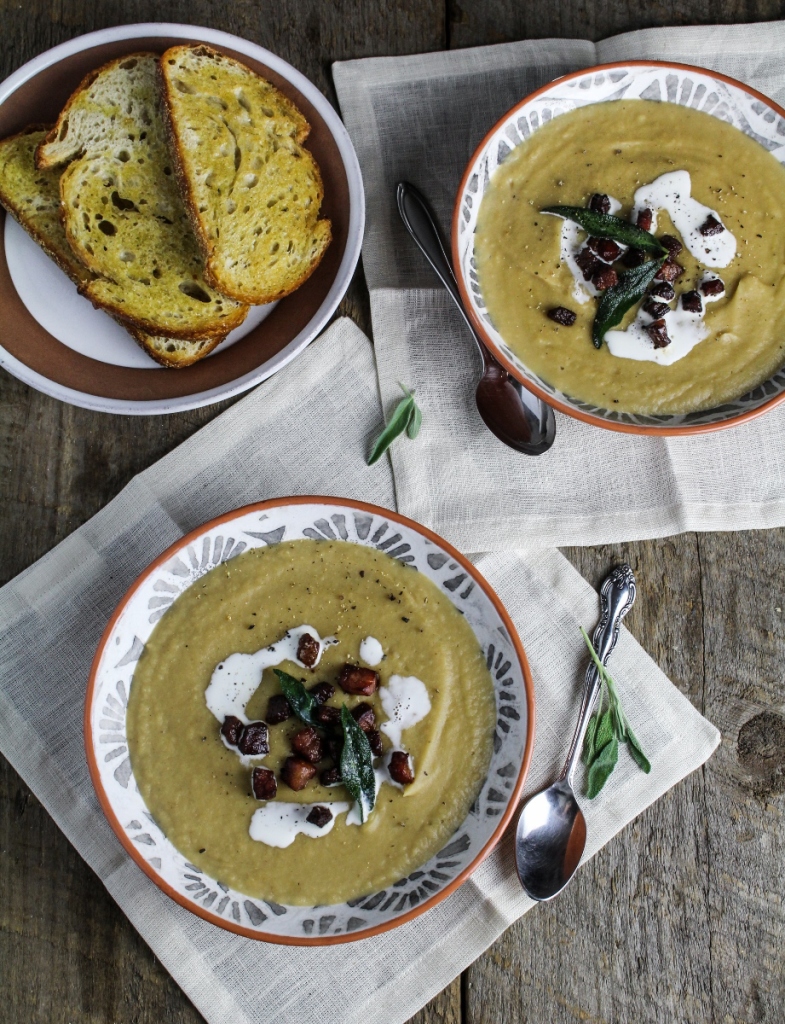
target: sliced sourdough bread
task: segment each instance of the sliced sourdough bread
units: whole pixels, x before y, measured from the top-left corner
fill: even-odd
[[[222,295],[205,281],[204,263],[175,179],[165,137],[157,75],[157,55],[140,53],[115,60],[87,76],[67,103],[54,128],[37,150],[37,167],[44,169],[67,164],[59,182],[67,242],[95,277],[82,288],[89,300],[141,331],[182,339],[205,340],[221,336],[244,321],[248,306]]]
[[[82,264],[68,244],[60,213],[60,173],[58,169],[38,170],[35,165],[35,152],[52,126],[31,125],[19,133],[0,141],[0,203],[74,282],[80,291],[96,276]],[[127,328],[137,342],[151,357],[164,366],[179,367],[190,365],[211,351],[222,339],[221,335],[207,341],[187,341],[148,334],[117,321]]]
[[[277,89],[246,66],[204,45],[175,46],[163,54],[160,64],[166,122],[178,176],[206,261],[206,279],[216,288],[240,301],[259,304],[282,298],[300,286],[316,269],[331,239],[331,223],[318,217],[324,190],[318,166],[310,152],[301,145],[311,129],[300,111]]]

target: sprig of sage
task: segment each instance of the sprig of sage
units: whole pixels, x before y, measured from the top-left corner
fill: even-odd
[[[405,431],[410,439],[414,440],[418,435],[422,422],[422,413],[414,398],[414,394],[405,385],[398,383],[405,395],[399,402],[391,417],[389,422],[376,441],[368,459],[368,465],[374,464],[396,439]]]
[[[350,713],[346,705],[341,706],[341,724],[343,729],[344,739],[340,762],[340,770],[343,783],[351,796],[358,804],[361,823],[365,822],[375,806],[376,794],[376,783],[373,765],[373,755],[366,735]]]
[[[582,758],[587,767],[587,795],[591,800],[600,792],[617,764],[620,743],[625,742],[634,761],[647,775],[651,770],[651,766],[623,711],[615,684],[599,658],[585,630],[581,626],[581,632],[600,677],[601,687],[597,705],[588,725],[583,745]]]
[[[657,259],[646,262],[622,274],[617,284],[609,288],[602,293],[592,327],[592,340],[595,348],[600,349],[607,331],[618,325],[631,307],[641,300],[666,258],[663,256]]]
[[[278,678],[283,693],[296,715],[305,723],[312,726],[317,726],[321,724],[314,718],[314,711],[319,706],[317,700],[309,693],[301,682],[286,672],[276,668],[274,672]]]
[[[610,214],[604,214],[583,207],[561,206],[545,207],[541,212],[556,215],[574,222],[587,231],[590,236],[608,238],[628,246],[634,247],[656,255],[667,254],[667,250],[657,238],[649,232],[623,219]]]

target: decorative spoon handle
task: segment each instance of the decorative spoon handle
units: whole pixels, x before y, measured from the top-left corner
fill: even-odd
[[[602,612],[601,617],[592,637],[592,643],[600,661],[605,665],[617,643],[621,621],[631,608],[636,598],[636,584],[634,575],[629,565],[625,563],[615,568],[604,581],[600,592]],[[600,688],[600,677],[594,662],[590,661],[586,674],[583,697],[577,726],[559,781],[566,779],[572,786],[572,778],[592,710]]]

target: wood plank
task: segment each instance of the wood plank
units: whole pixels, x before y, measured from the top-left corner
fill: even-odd
[[[543,3],[538,0],[493,0],[492,4],[484,0],[448,0],[448,27],[450,46],[456,48],[499,43],[522,39],[555,38],[575,38],[596,41],[628,31],[668,25],[693,25],[764,21],[782,18],[785,14],[785,4],[780,0],[726,0],[710,3],[705,0],[660,0],[656,3],[643,4],[630,0],[611,0],[601,3],[586,2],[582,0],[561,0],[551,3]]]
[[[94,1024],[132,1020],[138,1024],[192,1024],[201,1018],[10,766],[0,758],[0,929],[0,1024]],[[108,416],[75,409],[40,395],[0,370],[0,582],[6,582],[96,512],[136,474],[170,450],[231,403],[168,417],[146,418]],[[436,0],[400,0],[384,5],[355,0],[323,4],[316,0],[247,0],[219,5],[208,0],[66,0],[53,6],[45,0],[0,0],[0,79],[43,50],[85,32],[115,24],[149,21],[200,23],[245,36],[292,62],[335,102],[328,68],[334,59],[442,48],[445,43],[445,6]],[[359,269],[338,313],[352,316],[364,330],[371,329],[367,293]],[[460,1016],[459,985],[436,998],[430,1020],[456,1024]]]
[[[785,880],[779,866],[785,856],[785,701],[782,684],[785,643],[785,531],[776,531],[705,535],[699,541],[705,616],[705,713],[723,731],[722,745],[705,769],[705,804],[708,872],[707,913],[712,942],[710,979],[714,1021],[781,1021],[785,1004],[785,975],[782,953],[785,942]]]

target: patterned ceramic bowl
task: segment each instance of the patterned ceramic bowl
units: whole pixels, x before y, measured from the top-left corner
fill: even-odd
[[[492,352],[514,377],[554,408],[591,424],[629,433],[660,435],[677,435],[701,433],[739,424],[765,412],[785,399],[785,368],[744,396],[713,409],[681,415],[644,415],[614,412],[575,399],[559,391],[530,371],[509,347],[494,326],[486,308],[477,276],[474,249],[475,232],[481,200],[497,167],[545,123],[578,107],[621,99],[643,99],[688,106],[730,123],[765,147],[781,163],[785,163],[785,111],[767,97],[728,77],[693,66],[654,62],[630,62],[598,66],[567,75],[534,92],[506,114],[485,137],[469,162],[458,191],[452,225],[452,257],[463,301],[475,326]]]
[[[87,758],[94,786],[106,816],[127,852],[147,875],[180,905],[212,923],[251,938],[287,944],[328,944],[364,938],[396,926],[428,909],[456,889],[494,847],[516,809],[531,755],[533,740],[533,687],[524,651],[508,614],[486,581],[462,555],[428,529],[385,509],[347,499],[298,497],[271,500],[236,510],[203,525],[169,548],[140,575],[111,617],[94,658],[86,697],[85,736]],[[436,856],[385,890],[333,906],[283,906],[237,893],[187,861],[168,840],[152,818],[135,782],[126,739],[126,712],[136,664],[155,625],[175,599],[212,568],[250,549],[301,538],[340,539],[383,551],[427,575],[465,616],[485,652],[496,692],[497,718],[490,768],[477,799],[465,821]]]

